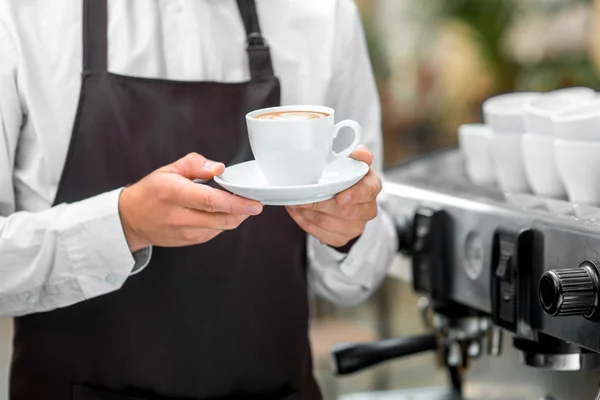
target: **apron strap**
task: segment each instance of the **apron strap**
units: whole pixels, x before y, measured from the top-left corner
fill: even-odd
[[[275,76],[274,75],[269,48],[261,33],[256,9],[255,0],[237,0],[237,4],[244,23],[247,36],[247,48],[251,77],[252,80],[262,79]]]
[[[83,65],[84,71],[99,72],[106,72],[108,67],[107,62],[107,54],[108,50],[107,39],[107,25],[108,21],[107,4],[107,0],[83,0]]]

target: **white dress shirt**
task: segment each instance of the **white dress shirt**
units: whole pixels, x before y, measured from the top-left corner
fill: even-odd
[[[0,315],[20,315],[63,307],[116,290],[128,279],[136,279],[132,271],[142,273],[151,256],[151,248],[131,255],[123,233],[118,212],[119,189],[75,203],[52,206],[67,153],[80,91],[82,63],[82,0],[0,0]],[[358,11],[352,0],[256,0],[262,31],[270,46],[275,72],[282,82],[282,104],[323,104],[334,108],[338,119],[352,118],[362,124],[365,143],[374,153],[374,167],[381,171],[382,151],[379,103]],[[123,75],[181,80],[234,82],[249,80],[244,29],[235,0],[109,0],[109,71]],[[341,254],[309,236],[308,245],[310,286],[315,293],[337,304],[352,305],[365,300],[383,279],[395,252],[395,232],[390,218],[381,211],[376,219],[368,223],[365,231],[348,255]]]

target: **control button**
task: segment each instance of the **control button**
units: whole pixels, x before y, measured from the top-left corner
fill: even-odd
[[[581,315],[589,319],[595,319],[598,306],[598,293],[600,282],[600,276],[596,267],[590,262],[584,262],[578,268],[551,270],[544,273],[540,279],[538,297],[543,310],[549,315],[558,316],[572,316]]]
[[[492,266],[492,292],[493,314],[497,324],[512,331],[516,331],[517,309],[516,295],[518,288],[517,282],[518,272],[518,264],[517,243],[519,239],[518,235],[505,232],[497,232],[494,243]]]
[[[108,273],[105,277],[105,282],[111,285],[115,285],[117,283],[117,279],[115,275]]]
[[[31,294],[27,296],[27,303],[32,304],[36,304],[38,301],[38,296],[34,294]]]

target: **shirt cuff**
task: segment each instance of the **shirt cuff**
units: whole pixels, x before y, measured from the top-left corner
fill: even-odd
[[[152,251],[153,247],[150,246],[133,253],[134,261],[135,259],[135,264],[130,275],[134,275],[140,272],[147,267],[151,259],[152,255]]]
[[[338,247],[333,246],[329,246],[332,248],[337,251],[337,252],[346,254],[350,252],[350,251],[354,245],[360,238],[360,236],[357,237],[349,241],[346,245]]]
[[[348,253],[342,253],[331,247],[321,243],[315,238],[309,235],[309,255],[312,267],[323,276],[337,276],[336,279],[361,286],[368,291],[380,282],[387,269],[387,265],[382,266],[379,264],[387,264],[387,254],[391,252],[388,248],[394,236],[393,228],[381,209],[379,215],[367,223],[362,234],[353,245]]]
[[[140,267],[134,272],[138,272],[148,263],[151,253],[150,249],[143,249],[138,252],[137,261],[130,251],[123,230],[119,213],[119,197],[122,189],[117,189],[82,201],[70,204],[65,210],[60,226],[61,237],[72,265],[74,275],[77,279],[85,298],[88,299],[114,291],[120,288],[139,262]]]

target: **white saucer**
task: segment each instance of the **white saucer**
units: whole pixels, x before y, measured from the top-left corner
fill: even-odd
[[[369,165],[353,159],[347,158],[328,164],[321,179],[316,184],[297,186],[285,186],[271,187],[262,175],[256,161],[251,161],[228,167],[222,175],[214,178],[215,182],[227,190],[239,196],[258,201],[265,205],[274,205],[278,206],[291,205],[299,205],[313,203],[331,199],[337,194],[354,185],[368,173]]]

